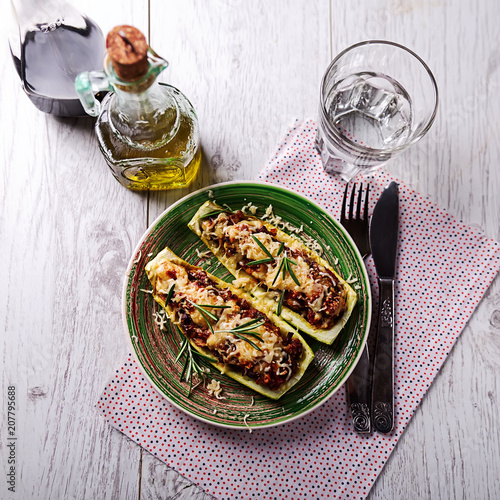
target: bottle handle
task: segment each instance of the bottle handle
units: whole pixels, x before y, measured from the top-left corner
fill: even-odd
[[[101,71],[92,71],[88,72],[84,72],[79,74],[75,80],[75,88],[85,112],[91,116],[98,116],[100,112],[100,102],[95,99],[95,94],[99,92],[111,90],[106,74]]]

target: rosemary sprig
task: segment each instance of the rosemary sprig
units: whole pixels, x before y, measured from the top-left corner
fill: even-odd
[[[251,237],[264,252],[268,257],[269,258],[274,260],[274,258],[270,252],[260,240],[253,234],[252,233]]]
[[[291,264],[297,265],[296,262],[293,261],[285,257],[286,261],[285,267],[286,265],[287,270],[290,275],[292,279],[297,285],[298,286],[300,286],[300,282],[293,271],[290,265]]]
[[[245,265],[250,266],[252,266],[267,263],[272,262],[276,259],[272,258],[264,258],[266,259],[257,260],[249,262]]]
[[[182,343],[181,349],[180,353],[186,351],[186,358],[183,365],[181,375],[178,379],[182,382],[183,380],[189,384],[188,393],[188,398],[191,394],[191,391],[193,387],[193,375],[196,375],[202,379],[205,377],[205,370],[199,365],[194,356],[194,354],[200,356],[205,357],[209,359],[208,356],[204,356],[198,352],[193,350],[187,338],[185,338]]]
[[[219,210],[215,210],[200,216],[199,219],[200,220],[217,215],[218,215],[221,213],[229,212],[229,210],[225,209],[221,209]]]
[[[171,286],[168,292],[165,302],[165,306],[168,304],[171,299],[173,295],[176,283],[174,282]]]
[[[300,282],[291,268],[291,264],[297,265],[297,263],[285,256],[282,260],[279,267],[273,280],[272,285],[274,285],[281,272],[283,281],[284,280],[287,272],[288,272],[293,281],[300,287]]]
[[[279,266],[275,276],[273,280],[272,285],[274,285],[277,279],[280,274],[280,273],[284,267],[285,263],[285,258],[283,258]]]
[[[273,262],[275,259],[270,252],[265,246],[256,236],[252,234],[253,239],[261,249],[265,252],[268,257],[264,259],[257,260],[247,263],[248,266],[258,265],[260,264]],[[284,242],[281,242],[277,252],[276,256],[278,256],[283,252],[284,248]]]
[[[203,307],[196,304],[188,299],[186,299],[187,301],[197,309],[205,320],[209,329],[213,335],[214,331],[211,322],[210,324],[210,319],[211,319],[215,322],[219,321],[218,320],[217,316],[208,311]]]
[[[205,320],[210,331],[213,335],[214,333],[213,327],[210,321],[218,322],[219,318],[205,308],[211,308],[222,309],[231,308],[231,306],[225,305],[197,304],[186,298],[187,301],[197,309]]]
[[[285,293],[284,289],[281,293],[280,297],[279,297],[277,309],[277,314],[278,316],[281,315],[283,304],[284,297]]]
[[[174,361],[177,362],[185,351],[186,357],[179,380],[182,382],[183,380],[189,384],[188,393],[189,398],[192,388],[193,374],[203,379],[207,370],[200,366],[195,358],[195,354],[212,362],[211,358],[197,351],[193,351],[192,347],[187,337],[184,337],[179,353]]]
[[[187,337],[186,337],[182,335],[184,337],[182,342],[181,347],[177,356],[174,361],[176,364],[186,349],[189,344]],[[178,332],[179,330],[177,326]]]
[[[250,344],[254,348],[259,351],[261,351],[260,347],[250,340],[244,335],[249,335],[261,341],[263,340],[258,333],[252,330],[261,326],[265,323],[265,319],[260,318],[256,318],[236,327],[225,330],[219,330],[220,332],[231,333],[236,337]]]
[[[246,334],[244,335],[249,335],[259,340],[262,340],[261,336],[256,332],[251,330],[259,326],[264,323],[261,323],[261,324],[244,329],[240,330],[236,328],[234,329],[222,330],[218,330],[218,332],[233,333],[231,334],[237,335]]]
[[[251,329],[257,328],[261,326],[265,323],[265,319],[261,318],[255,318],[252,320],[248,321],[248,322],[241,325],[231,330],[241,332]]]
[[[209,311],[204,308],[207,307],[212,307],[214,306],[200,305],[199,305],[195,303],[188,299],[185,300],[195,307],[201,314],[204,318],[206,316],[216,322],[217,322],[219,318]]]
[[[232,332],[234,336],[240,339],[241,340],[246,342],[250,345],[255,349],[259,351],[262,351],[262,349],[253,342],[244,336],[238,333],[234,332]],[[261,340],[261,338],[256,335],[259,340]],[[251,332],[247,332],[248,335]]]

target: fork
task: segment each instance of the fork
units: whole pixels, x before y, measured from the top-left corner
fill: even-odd
[[[348,207],[347,204],[349,184],[347,184],[344,193],[341,212],[341,223],[353,239],[363,259],[371,253],[369,238],[368,209],[369,192],[370,186],[367,184],[366,193],[364,199],[364,205],[362,214],[361,210],[363,195],[363,184],[361,183],[358,193],[356,205],[356,214],[353,211],[355,207],[354,203],[355,201],[356,183],[354,183],[351,193]],[[345,212],[347,207],[349,212]]]
[[[348,402],[351,412],[354,430],[358,433],[362,434],[371,432],[370,400],[371,395],[370,366],[368,349],[366,344],[359,360],[347,381],[346,385]],[[341,224],[351,236],[363,259],[371,253],[369,238],[368,210],[369,190],[371,186],[367,185],[363,204],[363,184],[361,183],[356,197],[356,183],[354,183],[351,192],[350,197],[348,196],[349,184],[346,185],[341,210]]]

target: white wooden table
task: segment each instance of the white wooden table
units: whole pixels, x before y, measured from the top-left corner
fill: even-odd
[[[436,75],[441,96],[438,119],[425,139],[388,165],[388,170],[466,223],[481,226],[488,237],[500,239],[500,136],[498,116],[500,109],[500,3],[496,0],[412,0],[309,1],[187,0],[181,2],[153,0],[74,0],[106,32],[116,24],[133,24],[148,34],[152,47],[171,62],[164,79],[186,92],[198,112],[205,156],[201,173],[190,189],[148,194],[130,193],[113,179],[99,153],[91,119],[60,119],[38,112],[21,90],[5,40],[1,47],[2,86],[0,92],[1,167],[0,180],[0,329],[2,336],[1,472],[0,499],[207,499],[207,495],[111,427],[95,413],[94,406],[108,380],[126,356],[120,306],[123,275],[132,250],[149,223],[170,204],[196,188],[221,181],[255,178],[294,118],[316,117],[320,77],[333,56],[348,45],[366,39],[385,38],[407,45],[425,59]],[[370,500],[395,499],[492,499],[500,497],[500,384],[500,280],[498,276],[473,316],[394,451],[369,496]],[[8,492],[7,399],[9,385],[16,387],[16,493]],[[1,5],[2,20],[7,13],[8,2]]]

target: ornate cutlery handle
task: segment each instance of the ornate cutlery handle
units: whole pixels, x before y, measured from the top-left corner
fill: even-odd
[[[371,433],[370,404],[371,386],[369,376],[369,357],[367,348],[365,345],[358,363],[347,381],[347,393],[352,416],[353,426],[356,433]]]
[[[379,306],[379,318],[376,335],[372,382],[372,411],[373,425],[376,430],[383,433],[388,433],[394,428],[394,396],[393,392],[394,382],[394,280],[379,278],[380,301]]]

